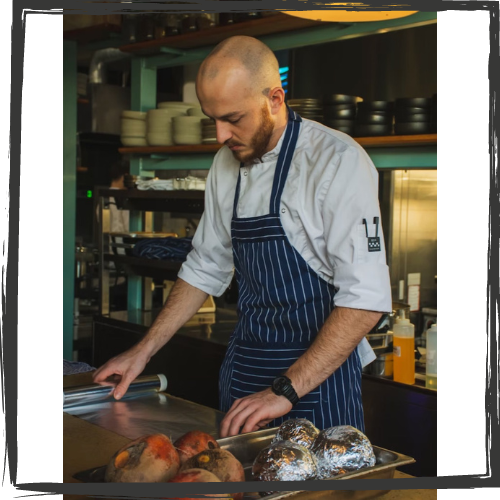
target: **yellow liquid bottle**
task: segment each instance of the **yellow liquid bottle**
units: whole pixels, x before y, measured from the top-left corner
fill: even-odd
[[[393,379],[398,382],[413,385],[415,382],[415,356],[414,325],[410,323],[409,319],[397,319],[393,327],[393,354],[394,372]]]
[[[437,390],[437,324],[433,324],[427,331],[426,356],[426,388]]]

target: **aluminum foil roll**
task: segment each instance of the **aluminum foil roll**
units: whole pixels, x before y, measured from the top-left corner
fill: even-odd
[[[79,406],[105,402],[110,402],[114,401],[113,392],[121,377],[116,377],[104,382],[83,386],[68,388],[63,390],[63,409],[73,408]],[[129,387],[122,400],[139,397],[159,392],[165,391],[167,387],[167,378],[162,374],[148,376],[140,376],[130,383]]]
[[[311,450],[316,457],[318,466],[318,479],[324,479],[348,472],[375,465],[376,460],[372,446],[369,440],[362,432],[351,426],[346,425],[333,427],[321,431],[315,441]]]
[[[316,459],[312,453],[305,447],[289,441],[279,441],[263,449],[258,455],[253,463],[252,472],[254,480],[261,481],[299,481],[316,479],[317,473],[317,464]],[[274,492],[265,492],[265,494],[271,494]]]
[[[298,444],[310,449],[319,433],[319,431],[311,422],[306,419],[289,419],[281,424],[273,441],[273,443],[280,441],[290,441]]]

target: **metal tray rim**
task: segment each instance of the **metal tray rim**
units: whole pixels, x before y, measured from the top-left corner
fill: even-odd
[[[392,462],[388,464],[379,464],[371,467],[367,467],[362,469],[326,479],[320,479],[325,481],[336,480],[345,480],[353,478],[358,478],[369,477],[376,474],[377,472],[394,470],[398,467],[410,464],[415,462],[415,459],[409,456],[390,450],[372,445],[373,449],[390,453],[396,456],[396,459]],[[271,435],[276,434],[278,427],[274,427],[250,433],[253,439],[260,438],[267,438]],[[217,441],[221,447],[229,447],[230,444],[236,440],[244,440],[244,435],[239,435],[234,437],[218,439]],[[274,497],[280,497],[284,494],[289,492],[281,492],[278,496],[274,495],[266,496],[266,499],[270,500]],[[295,491],[289,493],[297,493]]]

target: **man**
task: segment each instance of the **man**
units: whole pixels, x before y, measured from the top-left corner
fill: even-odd
[[[209,293],[220,297],[231,281],[234,266],[239,288],[238,323],[232,336],[220,374],[220,407],[227,413],[221,424],[221,437],[257,430],[267,424],[278,425],[286,418],[307,418],[321,428],[345,424],[364,430],[361,396],[361,368],[375,358],[365,338],[384,312],[391,311],[391,294],[377,196],[377,173],[366,152],[350,137],[300,117],[286,106],[276,57],[262,42],[249,37],[237,36],[220,43],[201,65],[197,80],[197,94],[204,113],[216,122],[218,142],[226,145],[216,154],[207,182],[205,211],[192,243],[194,247],[182,268],[168,302],[143,340],[130,350],[113,359],[96,372],[96,382],[112,374],[122,374],[122,381],[115,390],[115,397],[120,398],[132,380],[140,374],[149,360],[199,308]]]

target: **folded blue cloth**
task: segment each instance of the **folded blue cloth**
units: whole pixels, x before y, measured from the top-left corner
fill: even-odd
[[[63,375],[68,375],[80,373],[84,373],[96,369],[86,363],[80,362],[75,362],[63,360]]]
[[[143,239],[134,245],[132,252],[134,256],[152,259],[163,260],[184,261],[192,248],[192,237],[178,238],[172,237],[163,238]]]

